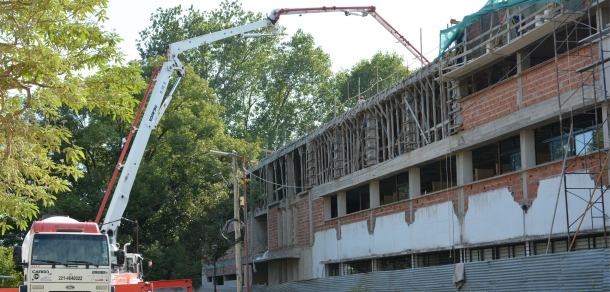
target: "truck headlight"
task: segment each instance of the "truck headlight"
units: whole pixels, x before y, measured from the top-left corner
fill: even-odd
[[[106,285],[97,285],[96,288],[96,290],[101,290],[108,291],[108,286]]]
[[[40,290],[44,289],[44,285],[33,285],[30,287],[34,290]]]

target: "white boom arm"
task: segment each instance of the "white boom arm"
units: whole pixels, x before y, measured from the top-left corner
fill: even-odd
[[[156,128],[161,118],[172,98],[173,92],[181,79],[177,80],[168,96],[164,98],[171,76],[175,71],[180,78],[185,74],[184,67],[178,58],[179,54],[187,50],[237,35],[242,35],[246,32],[256,30],[265,27],[271,27],[273,35],[277,34],[277,26],[270,19],[220,31],[197,37],[171,44],[167,48],[167,58],[157,76],[155,85],[130,151],[119,179],[101,229],[107,233],[112,246],[118,249],[118,245],[116,239],[118,227],[129,200],[130,193],[148,141],[152,131]]]

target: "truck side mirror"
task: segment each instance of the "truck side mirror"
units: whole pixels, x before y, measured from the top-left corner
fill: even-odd
[[[125,256],[126,258],[125,251],[123,250],[118,250],[114,252],[117,258],[117,264],[120,265],[124,265],[125,261]]]
[[[22,265],[22,247],[20,246],[15,246],[13,249],[13,261],[17,267]]]

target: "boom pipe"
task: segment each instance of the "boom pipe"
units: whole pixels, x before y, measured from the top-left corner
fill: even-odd
[[[421,52],[420,52],[402,35],[377,13],[374,12],[370,14],[387,30],[402,44],[422,63],[425,61],[428,65],[430,63]]]
[[[376,10],[375,6],[348,6],[342,7],[332,6],[328,7],[324,6],[323,7],[305,8],[283,8],[272,11],[270,18],[272,25],[278,22],[281,15],[302,14],[312,13],[333,12],[351,12],[372,13]]]
[[[108,186],[96,218],[94,223],[99,224],[100,220],[108,198],[111,191],[114,185],[115,180],[122,165],[123,160],[132,138],[135,131],[145,105],[158,73],[161,68],[160,65],[153,73],[145,94],[137,113],[125,143],[122,150],[121,154],[115,167],[114,173]]]
[[[346,6],[342,7],[332,6],[328,7],[323,5],[323,7],[305,8],[287,8],[277,9],[272,12],[269,18],[272,24],[276,24],[282,14],[283,15],[317,13],[330,12],[344,12],[346,16],[353,15],[358,15],[358,12],[363,17],[369,14],[374,18],[404,46],[406,47],[408,51],[416,57],[420,62],[428,64],[430,63],[421,52],[418,51],[411,43],[376,12],[376,6]]]

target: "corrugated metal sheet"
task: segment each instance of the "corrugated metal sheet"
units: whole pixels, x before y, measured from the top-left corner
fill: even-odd
[[[465,283],[460,291],[610,291],[610,249],[597,249],[565,253],[561,253],[499,260],[468,263],[465,264]],[[453,273],[453,265],[392,271],[323,278],[306,281],[292,282],[270,287],[267,291],[276,292],[301,291],[321,292],[327,291],[458,291],[452,281]]]

